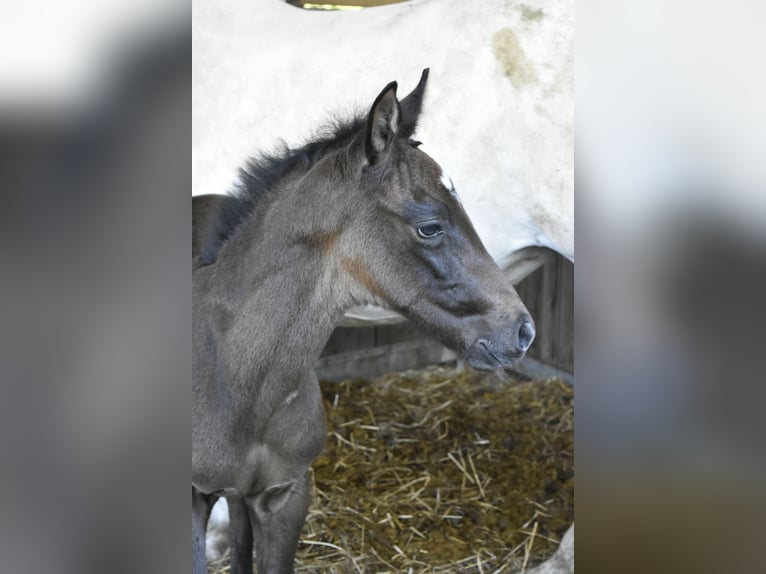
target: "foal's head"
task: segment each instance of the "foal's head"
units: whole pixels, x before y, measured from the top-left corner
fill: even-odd
[[[534,324],[516,292],[483,246],[459,200],[453,183],[434,160],[420,149],[412,138],[421,108],[428,74],[426,69],[416,89],[401,101],[397,99],[395,81],[386,86],[376,99],[356,142],[359,167],[350,171],[356,175],[354,208],[344,223],[338,247],[342,267],[359,294],[357,298],[386,305],[403,314],[446,345],[464,356],[473,368],[488,370],[509,366],[527,351],[535,335]]]

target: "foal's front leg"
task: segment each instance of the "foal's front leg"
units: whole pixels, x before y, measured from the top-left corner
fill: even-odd
[[[229,527],[231,550],[231,574],[253,574],[253,535],[247,502],[243,497],[229,496],[227,500],[230,522]]]
[[[192,486],[192,574],[207,574],[207,566],[205,549],[206,537],[206,528],[212,507],[218,496],[201,494],[197,489]]]
[[[294,560],[298,542],[308,509],[310,497],[310,485],[307,471],[300,479],[270,487],[248,501],[251,512],[251,520],[255,538],[257,574],[293,574]]]

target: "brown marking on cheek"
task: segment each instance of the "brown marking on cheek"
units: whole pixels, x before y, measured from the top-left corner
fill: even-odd
[[[366,289],[375,296],[385,300],[387,299],[385,295],[380,287],[370,274],[368,269],[361,261],[344,258],[341,262],[342,267],[357,281]]]
[[[324,232],[306,236],[301,238],[301,243],[313,250],[318,251],[323,255],[329,255],[333,250],[338,240],[339,232]]]

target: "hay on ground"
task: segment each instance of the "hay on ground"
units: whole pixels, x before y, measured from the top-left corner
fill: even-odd
[[[297,573],[502,573],[519,572],[550,557],[573,519],[574,469],[573,450],[573,390],[561,381],[531,382],[436,366],[425,370],[385,376],[371,382],[358,380],[321,384],[328,421],[328,446],[312,467],[314,485],[313,500],[298,550]]]

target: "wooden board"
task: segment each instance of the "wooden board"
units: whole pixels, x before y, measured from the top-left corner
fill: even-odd
[[[566,258],[556,255],[549,262],[516,285],[516,289],[535,320],[537,335],[528,355],[542,362],[567,372],[574,373],[574,265]]]

